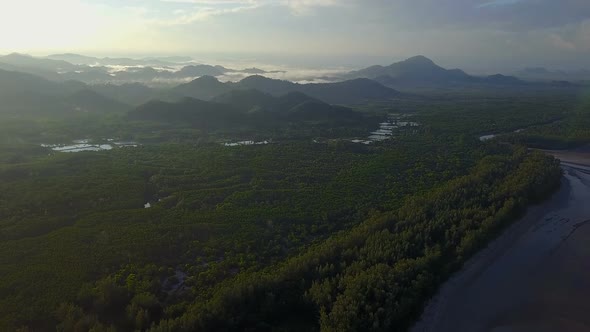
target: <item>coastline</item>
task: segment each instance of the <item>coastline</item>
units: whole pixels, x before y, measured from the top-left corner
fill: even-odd
[[[446,281],[426,306],[420,320],[409,330],[417,332],[436,331],[469,331],[522,332],[563,330],[574,331],[590,331],[590,321],[583,309],[588,306],[583,305],[590,294],[590,263],[590,248],[586,249],[584,244],[590,242],[590,209],[585,202],[590,202],[590,153],[585,149],[570,151],[543,151],[561,159],[564,172],[560,189],[550,198],[539,205],[530,207],[524,217],[504,230],[502,234],[464,264],[463,268]]]

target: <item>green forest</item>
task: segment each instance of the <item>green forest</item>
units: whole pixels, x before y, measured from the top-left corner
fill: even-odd
[[[590,142],[590,108],[585,97],[569,92],[511,94],[489,91],[408,96],[386,103],[367,103],[346,108],[347,122],[309,118],[238,128],[207,128],[189,123],[161,123],[114,114],[86,114],[63,117],[5,117],[0,126],[0,330],[41,331],[403,331],[410,327],[438,286],[505,227],[523,215],[529,205],[541,202],[560,186],[561,174],[558,160],[526,147],[569,148]],[[62,153],[40,146],[83,138],[103,140],[113,137],[139,142],[136,147],[117,147],[109,151]],[[394,114],[420,126],[399,128],[388,140],[366,144],[351,143]],[[268,140],[268,145],[224,146],[223,141],[245,139]],[[479,135],[499,134],[495,139],[480,142]]]

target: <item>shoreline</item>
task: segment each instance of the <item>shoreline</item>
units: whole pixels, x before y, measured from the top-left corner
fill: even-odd
[[[590,209],[580,202],[590,201],[590,153],[583,151],[547,151],[543,151],[561,160],[564,172],[559,189],[548,199],[540,204],[529,207],[525,215],[508,227],[485,248],[473,256],[440,287],[436,295],[427,303],[420,318],[410,330],[415,332],[438,331],[495,331],[499,332],[532,331],[541,331],[550,326],[555,330],[568,330],[579,331],[590,330],[590,322],[579,316],[571,317],[557,309],[563,305],[563,287],[558,272],[577,268],[581,264],[577,260],[554,260],[555,256],[563,255],[569,247],[590,241]],[[590,288],[583,282],[577,282],[583,290],[578,293],[590,297]],[[551,293],[550,299],[534,300],[545,293]],[[590,249],[584,255],[590,262]],[[564,261],[571,265],[562,266]],[[552,277],[556,282],[548,282]]]

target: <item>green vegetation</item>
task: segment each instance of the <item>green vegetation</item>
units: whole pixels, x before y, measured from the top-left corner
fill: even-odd
[[[217,95],[212,101],[152,102],[136,108],[105,114],[99,110],[120,105],[93,92],[44,81],[45,89],[53,89],[51,100],[76,100],[76,105],[87,105],[89,112],[67,111],[47,114],[10,112],[0,114],[0,330],[119,331],[148,329],[153,331],[234,330],[322,331],[405,330],[420,313],[423,305],[441,283],[471,255],[522,214],[528,205],[549,196],[559,185],[561,172],[556,160],[513,143],[529,143],[537,131],[542,137],[573,135],[577,143],[586,142],[587,116],[574,92],[487,94],[483,93],[408,95],[386,102],[377,100],[350,108],[330,105],[298,92],[279,96],[268,90],[303,87],[254,77],[243,84],[271,85],[262,92],[243,90]],[[67,143],[80,137],[105,142],[110,138],[138,141],[141,145],[97,152],[59,153],[39,145],[43,143]],[[351,143],[352,138],[365,137],[392,113],[405,121],[419,122],[421,126],[396,128],[391,139],[367,145]],[[319,95],[331,96],[358,83],[379,94],[365,79],[338,85],[305,85]],[[245,139],[270,141],[270,145],[225,146],[221,143]],[[524,132],[481,143],[478,135],[506,133],[525,128]],[[48,105],[61,109],[62,103]]]
[[[536,126],[529,128],[525,131],[509,135],[505,138],[512,143],[521,144],[537,148],[552,149],[563,149],[579,147],[590,142],[590,106],[589,97],[579,98],[578,103],[571,115],[561,121],[557,121],[544,125]]]

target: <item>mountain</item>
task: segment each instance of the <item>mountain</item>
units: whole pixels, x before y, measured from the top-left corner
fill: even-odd
[[[122,113],[130,109],[130,106],[104,96],[90,89],[82,89],[68,96],[64,100],[74,111],[93,113]]]
[[[259,75],[255,75],[246,78],[236,83],[223,83],[212,77],[208,76],[199,78],[189,83],[178,86],[172,90],[173,95],[195,98],[205,100],[210,100],[220,95],[233,90],[257,90],[275,96],[280,96],[292,92],[300,92],[327,103],[334,104],[351,104],[358,103],[370,100],[388,100],[399,97],[400,93],[392,89],[386,87],[377,82],[367,79],[358,79],[334,83],[308,84],[299,84],[288,81],[267,78]]]
[[[172,95],[187,97],[204,100],[209,100],[224,93],[231,91],[232,87],[228,84],[223,83],[211,76],[203,76],[188,83],[182,84],[174,88],[170,91]]]
[[[217,66],[205,65],[200,65],[191,65],[183,67],[182,69],[175,73],[175,76],[181,78],[195,77],[206,76],[220,76],[229,70],[221,66]]]
[[[271,112],[276,110],[277,105],[277,99],[271,95],[254,89],[238,89],[227,92],[216,97],[210,101],[230,105],[233,107],[242,109],[248,112],[261,111],[267,111]]]
[[[268,72],[258,68],[249,68],[241,70],[231,69],[219,65],[193,64],[190,57],[149,57],[140,59],[124,58],[100,58],[70,53],[50,55],[42,58],[33,57],[29,55],[14,53],[6,56],[0,56],[0,69],[26,72],[52,80],[77,80],[92,84],[102,84],[114,82],[123,83],[139,82],[154,85],[168,85],[204,76],[219,76],[229,73],[241,73],[254,74],[277,73],[278,71]],[[179,64],[186,65],[179,70],[175,71]],[[113,68],[119,71],[113,72]]]
[[[157,70],[151,67],[140,67],[138,68],[130,68],[126,70],[113,73],[114,79],[118,81],[129,82],[143,82],[150,81],[154,80],[158,78],[170,78],[170,72]]]
[[[66,115],[78,112],[122,112],[128,109],[125,105],[88,89],[84,83],[74,81],[56,82],[26,73],[0,70],[0,99],[2,103],[0,107],[0,113],[21,114],[30,114],[50,116],[55,115]]]
[[[129,105],[138,106],[158,97],[160,96],[160,92],[141,83],[128,83],[119,85],[109,84],[92,85],[91,89],[109,98]]]
[[[288,81],[284,80],[272,79],[262,76],[258,75],[253,75],[243,79],[239,82],[235,84],[236,88],[249,89],[254,89],[268,93],[274,95],[282,95],[288,93],[288,92],[299,91],[301,85]]]
[[[192,98],[184,98],[177,102],[152,101],[138,107],[127,114],[130,120],[150,121],[181,124],[189,124],[193,127],[208,130],[230,130],[234,128],[271,128],[293,122],[309,122],[356,123],[364,118],[361,114],[345,107],[333,106],[298,92],[294,92],[278,97],[252,89],[243,89],[226,92],[210,101],[204,101]]]
[[[346,107],[334,106],[300,92],[292,92],[276,97],[270,94],[253,89],[237,89],[224,94],[213,99],[213,102],[229,105],[249,115],[260,115],[262,119],[273,119],[276,121],[294,121],[298,122],[317,121],[341,122],[352,121],[361,121],[362,115]]]
[[[110,57],[101,58],[69,53],[64,54],[55,54],[47,56],[46,59],[64,61],[78,65],[100,65],[105,66],[109,65],[114,66],[172,66],[177,64],[173,61],[167,61],[162,58],[146,58],[142,59],[120,58],[108,58]]]
[[[174,63],[185,63],[192,62],[193,58],[186,56],[165,56],[161,57],[147,57],[142,60],[149,61],[160,61]]]
[[[182,68],[178,71],[166,70],[149,66],[131,67],[111,73],[108,67],[84,66],[73,72],[62,73],[61,77],[71,79],[75,79],[90,83],[126,82],[127,83],[135,82],[150,83],[165,83],[169,81],[182,80],[204,76],[220,76],[229,71],[229,70],[221,66],[199,65],[190,65]]]
[[[362,120],[363,116],[349,108],[346,107],[329,105],[320,101],[309,100],[298,104],[289,109],[285,115],[290,121],[302,121],[307,122],[311,121],[316,122],[337,122],[335,123],[352,122],[354,123]]]
[[[76,71],[63,73],[61,75],[62,79],[76,80],[88,83],[102,83],[112,81],[114,80],[114,75],[110,74],[107,68],[103,67],[87,67]]]
[[[52,60],[56,60],[63,61],[78,65],[92,65],[98,63],[99,59],[95,57],[86,56],[77,54],[68,53],[64,54],[55,54],[47,56],[46,58]]]
[[[400,93],[392,89],[388,88],[377,82],[367,79],[357,79],[331,83],[303,84],[299,84],[287,81],[272,79],[261,76],[251,76],[244,79],[236,84],[239,88],[244,88],[255,89],[275,95],[280,95],[292,92],[301,92],[305,94],[331,104],[353,104],[373,100],[387,100],[399,97]]]
[[[472,76],[459,69],[446,69],[436,64],[431,60],[423,56],[416,56],[406,60],[392,64],[388,66],[373,66],[363,69],[345,74],[343,78],[370,78],[384,85],[393,87],[440,86],[491,85],[522,85],[526,83],[514,77],[497,74],[485,77]]]
[[[267,71],[254,67],[252,68],[248,68],[238,71],[240,72],[248,74],[257,75],[268,73]],[[273,71],[273,73],[279,72],[277,71]]]
[[[275,117],[278,119],[293,121],[328,121],[359,120],[362,116],[348,108],[330,105],[317,99],[311,97],[299,92],[291,92],[281,96],[275,97],[269,94],[252,89],[239,89],[228,92],[211,100],[218,103],[226,104],[249,114],[262,113],[266,113],[265,116],[269,118]]]
[[[60,81],[64,79],[61,75],[54,71],[42,69],[43,68],[27,67],[21,67],[13,65],[0,62],[0,68],[1,70],[26,73],[45,78],[46,79],[56,81]]]
[[[178,102],[152,101],[138,107],[128,113],[128,119],[134,120],[181,124],[189,124],[193,127],[207,130],[235,126],[244,121],[245,116],[240,112],[229,105],[209,102],[191,98],[185,98]]]
[[[5,98],[10,95],[23,94],[21,95],[32,94],[43,94],[48,95],[63,94],[68,90],[68,86],[61,83],[51,81],[28,73],[0,70],[0,97]]]
[[[55,60],[42,58],[38,58],[28,55],[13,53],[5,56],[0,57],[0,63],[2,63],[18,67],[29,68],[41,69],[46,70],[57,72],[74,71],[77,69],[77,66],[68,62],[61,60]]]
[[[395,80],[402,81],[429,81],[434,82],[463,81],[472,79],[468,74],[458,69],[448,70],[437,65],[431,60],[423,56],[416,56],[406,60],[386,66],[373,66],[357,71],[350,72],[347,76],[354,78],[368,78],[373,79],[380,77],[388,76]]]
[[[373,80],[360,78],[362,79],[356,79],[333,83],[329,83],[307,84],[299,85],[300,89],[297,90],[328,103],[333,104],[355,104],[370,101],[379,101],[395,99],[400,97],[401,93],[395,90],[385,86]]]
[[[508,85],[520,85],[527,84],[527,83],[513,76],[508,76],[500,74],[494,74],[496,75],[491,75],[483,78],[482,81],[485,83],[491,84]]]

